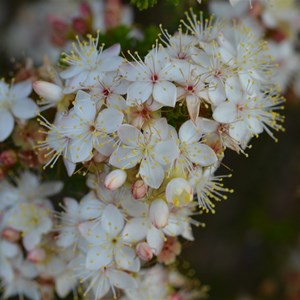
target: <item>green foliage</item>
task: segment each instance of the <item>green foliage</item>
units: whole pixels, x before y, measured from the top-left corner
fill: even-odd
[[[147,9],[154,6],[157,2],[157,0],[131,0],[131,3],[137,6],[138,8],[138,9],[142,10]]]
[[[157,0],[131,0],[131,2],[132,4],[137,6],[139,8],[137,9],[144,10],[150,8],[157,4]],[[168,0],[168,2],[174,5],[178,5],[180,2],[180,0]]]

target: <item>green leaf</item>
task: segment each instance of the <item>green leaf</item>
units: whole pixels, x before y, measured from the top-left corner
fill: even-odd
[[[141,10],[148,9],[149,7],[153,7],[157,2],[157,0],[131,0],[131,3],[135,5]]]

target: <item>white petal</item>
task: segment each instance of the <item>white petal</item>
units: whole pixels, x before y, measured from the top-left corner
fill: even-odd
[[[147,80],[149,76],[150,79],[150,70],[147,70],[146,75],[144,72],[144,67],[140,66],[139,64],[130,62],[131,63],[123,63],[120,68],[120,73],[126,80],[135,82],[136,81],[143,80]]]
[[[114,150],[115,140],[109,136],[104,134],[105,135],[101,134],[95,139],[94,140],[94,146],[97,151],[101,154],[106,157],[109,157],[112,153]]]
[[[83,91],[79,90],[77,93],[74,104],[74,110],[78,117],[82,119],[87,122],[92,122],[95,120],[96,112],[96,107],[95,103],[91,98],[91,96],[87,93]]]
[[[33,249],[40,243],[41,239],[41,235],[34,231],[27,234],[23,237],[23,243],[26,250],[28,251]]]
[[[159,162],[160,164],[165,165],[170,165],[177,158],[178,158],[180,151],[175,141],[173,140],[168,140],[157,143],[154,147],[153,150],[155,154],[155,160]]]
[[[146,55],[145,59],[145,63],[153,72],[157,72],[158,73],[164,66],[170,62],[170,59],[168,54],[164,48],[162,47],[157,48],[157,47],[153,49]]]
[[[12,112],[15,117],[22,119],[29,119],[35,117],[38,113],[38,107],[37,105],[32,99],[28,98],[21,98],[16,100],[12,107]]]
[[[225,89],[226,95],[229,101],[238,104],[236,103],[240,103],[243,98],[243,90],[238,77],[237,76],[233,76],[233,77],[228,78],[225,83]]]
[[[82,68],[78,66],[70,66],[70,67],[60,73],[60,75],[63,79],[67,79],[75,76],[79,74],[82,70]]]
[[[134,106],[138,104],[141,104],[148,100],[148,99],[151,95],[153,90],[153,84],[149,82],[144,82],[138,81],[131,84],[130,85],[127,92],[127,104],[130,106]]]
[[[247,121],[251,129],[249,130],[255,134],[259,134],[263,132],[263,128],[262,121],[257,118],[254,116],[249,116],[247,119]]]
[[[154,100],[166,106],[169,106],[174,107],[176,103],[177,95],[177,91],[176,87],[173,83],[166,81],[161,81],[163,82],[158,82],[154,84],[153,91],[153,96]]]
[[[107,274],[112,284],[118,288],[123,289],[132,289],[137,287],[137,284],[134,278],[128,274],[124,272],[118,270],[114,270],[110,269],[111,270],[108,270]]]
[[[217,161],[217,157],[214,151],[207,145],[200,143],[196,143],[194,144],[190,144],[187,148],[188,155],[191,161],[204,167],[207,166],[211,165]]]
[[[13,85],[11,89],[11,93],[16,95],[16,99],[20,99],[28,97],[31,93],[32,91],[32,81],[29,79],[21,82],[19,82]]]
[[[112,133],[116,131],[120,126],[122,123],[124,114],[119,111],[113,108],[108,108],[103,110],[99,113],[99,114],[96,121],[96,126],[97,130],[108,133]]]
[[[81,200],[80,205],[80,215],[82,219],[87,220],[91,220],[97,218],[102,215],[103,211],[103,210],[105,206],[102,202],[95,198],[87,197],[89,194]]]
[[[164,235],[162,231],[157,229],[153,226],[151,226],[151,230],[150,228],[147,234],[147,241],[151,248],[153,248],[154,254],[157,255],[160,253],[164,244]]]
[[[108,204],[105,208],[102,215],[101,222],[101,223],[103,227],[106,232],[110,233],[110,235],[115,236],[119,234],[122,230],[124,226],[124,218],[118,208],[111,204]]]
[[[150,162],[149,158],[144,158],[141,163],[139,171],[139,173],[144,181],[151,187],[156,189],[160,186],[164,179],[165,173],[162,167],[156,162],[152,160]]]
[[[80,233],[82,237],[88,241],[90,243],[94,245],[99,245],[104,242],[106,237],[106,233],[103,229],[100,223],[98,222],[86,221],[88,222],[83,222],[79,224],[78,228]]]
[[[102,51],[100,55],[101,55],[101,58],[107,58],[117,56],[120,54],[121,48],[120,44],[118,43],[115,44],[108,48]]]
[[[92,141],[92,136],[91,134],[87,134],[87,135],[81,138],[77,138],[71,141],[70,144],[70,153],[71,159],[73,163],[82,162],[89,159],[92,155],[93,144]]]
[[[14,119],[9,111],[5,109],[1,109],[0,112],[0,142],[4,141],[5,139],[9,137],[9,136],[12,132],[14,127]]]
[[[143,152],[139,151],[134,152],[134,149],[130,148],[122,147],[122,144],[119,148],[114,151],[110,157],[109,163],[114,166],[120,168],[129,169],[137,165],[137,164],[142,158],[142,153]]]
[[[200,130],[202,127],[202,122],[200,118],[199,118],[195,121],[197,122],[194,122],[190,120],[187,121],[182,124],[179,130],[179,137],[181,142],[189,143],[198,142],[202,136],[202,131]]]
[[[59,181],[53,181],[51,182],[45,182],[41,184],[40,185],[37,192],[38,192],[39,196],[43,196],[46,197],[54,195],[58,193],[62,190],[63,186],[63,182]]]
[[[19,246],[17,244],[8,242],[4,240],[3,239],[0,243],[0,247],[1,255],[12,258],[13,257],[15,257],[20,251]]]
[[[64,158],[63,160],[64,162],[65,168],[66,166],[67,173],[69,177],[72,176],[72,175],[74,172],[76,168],[76,163],[74,163],[69,160]]]
[[[106,249],[103,247],[94,247],[88,251],[86,259],[86,268],[89,270],[96,270],[104,267],[108,265],[112,262],[113,258],[113,254],[110,249]]]
[[[140,267],[140,262],[138,257],[137,256],[135,251],[131,248],[127,246],[121,246],[123,247],[117,249],[115,255],[115,260],[118,266],[123,269],[126,270],[136,272],[138,272]]]
[[[225,87],[222,83],[221,80],[216,79],[210,81],[209,84],[208,94],[211,101],[214,105],[217,105],[225,101],[226,100]]]
[[[123,239],[125,242],[134,243],[138,242],[144,239],[145,239],[149,224],[148,223],[145,217],[141,217],[143,218],[134,218],[129,220],[125,226],[123,231],[122,234]]]
[[[236,104],[229,102],[223,102],[225,103],[222,103],[214,110],[213,114],[213,118],[217,121],[221,123],[231,123],[237,120],[238,116],[238,112]]]
[[[126,145],[133,146],[138,148],[140,143],[144,143],[144,139],[143,135],[140,130],[133,126],[131,125],[125,124],[121,126],[120,126],[118,130],[118,135],[121,141]]]
[[[187,110],[188,108],[189,115],[192,121],[195,121],[199,115],[200,108],[201,102],[199,97],[194,95],[187,95],[186,98]]]
[[[145,124],[142,129],[143,129],[143,133],[146,139],[153,139],[156,137],[160,140],[164,140],[168,137],[169,133],[168,123],[166,118],[158,118],[160,119],[155,119],[151,120]]]

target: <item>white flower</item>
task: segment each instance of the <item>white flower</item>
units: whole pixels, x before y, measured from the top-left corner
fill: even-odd
[[[69,148],[71,160],[73,163],[82,162],[91,158],[92,156],[92,150],[95,149],[105,156],[109,156],[113,151],[112,147],[114,143],[114,139],[109,135],[115,132],[122,123],[123,119],[123,113],[113,108],[107,108],[98,113],[96,109],[96,106],[90,95],[82,91],[78,91],[74,104],[74,108],[70,112],[64,128],[65,135],[71,138]],[[114,123],[110,121],[114,119]]]
[[[170,35],[167,30],[163,30],[161,27],[162,36],[160,36],[161,41],[166,45],[166,50],[170,57],[174,59],[183,60],[187,61],[188,62],[191,60],[192,50],[195,45],[196,41],[194,37],[195,36],[188,35],[186,32],[185,35],[182,31],[182,28],[180,27],[177,33],[173,35]]]
[[[215,47],[214,47],[211,55],[205,53],[202,49],[194,48],[192,59],[197,65],[198,73],[202,74],[202,80],[208,85],[207,92],[210,101],[213,105],[217,105],[225,101],[226,97],[225,90],[225,82],[228,77],[235,74],[235,70],[231,67],[225,64],[221,59],[220,55]]]
[[[139,58],[132,63],[128,62],[122,65],[120,71],[122,76],[127,80],[132,82],[129,86],[127,92],[127,102],[129,106],[139,105],[145,102],[152,96],[154,100],[166,106],[174,107],[176,102],[177,97],[176,86],[170,81],[176,80],[180,74],[175,62],[172,63],[165,49],[157,46],[145,57],[145,63]]]
[[[63,61],[70,65],[67,69],[60,73],[61,78],[66,79],[66,87],[64,90],[65,93],[69,93],[79,89],[90,87],[92,86],[104,77],[106,72],[116,71],[124,60],[118,56],[120,52],[120,45],[117,44],[105,50],[103,44],[98,50],[99,44],[99,35],[95,38],[88,36],[89,40],[90,41],[81,43],[78,39],[78,46],[73,42],[73,50],[69,56],[67,53]]]
[[[71,198],[64,198],[64,212],[57,215],[60,220],[59,229],[59,235],[57,241],[57,245],[61,247],[66,248],[72,245],[76,245],[80,237],[80,233],[78,227],[82,220],[79,207],[79,203],[75,200]]]
[[[84,293],[85,297],[92,289],[95,299],[100,299],[106,295],[111,289],[113,294],[113,298],[117,298],[116,288],[124,290],[129,289],[133,289],[137,288],[137,283],[135,279],[127,272],[117,269],[114,265],[108,266],[103,268],[99,270],[92,271],[87,269],[82,275],[83,278],[82,281],[89,280],[89,283]]]
[[[211,53],[212,49],[212,42],[216,39],[221,28],[223,24],[217,20],[212,17],[204,19],[203,16],[203,12],[200,12],[199,19],[195,13],[191,9],[190,15],[186,13],[187,22],[182,20],[182,22],[190,33],[191,32],[195,37],[196,41],[195,45],[203,49],[208,53]]]
[[[22,232],[23,240],[23,244],[26,250],[31,250],[35,248],[40,242],[43,234],[49,233],[52,228],[52,221],[51,217],[50,210],[40,204],[39,205],[32,203],[20,203],[11,208],[8,213],[8,222],[9,226],[18,231]]]
[[[201,73],[198,67],[188,63],[180,63],[179,66],[182,77],[176,81],[180,85],[177,87],[178,101],[182,99],[186,101],[187,108],[189,113],[189,115],[192,121],[195,121],[199,115],[201,103],[208,100],[208,95],[206,87],[204,80],[204,77],[201,77]]]
[[[267,50],[267,43],[258,37],[253,33],[252,29],[243,25],[233,27],[231,30],[220,32],[218,39],[220,56],[224,63],[232,67],[236,68],[240,81],[244,89],[248,89],[251,85],[253,89],[259,89],[262,83],[267,83],[271,79],[272,71],[274,67],[274,63]]]
[[[164,122],[164,118],[158,121],[160,129],[151,126],[143,133],[132,125],[121,125],[118,131],[118,135],[122,143],[112,154],[109,162],[114,166],[120,168],[128,169],[133,167],[140,163],[140,165],[138,173],[148,185],[154,188],[158,188],[161,184],[165,176],[165,172],[163,166],[167,166],[171,164],[177,156],[179,151],[176,143],[172,140],[166,139],[168,134],[168,127]],[[164,124],[164,128],[160,126]]]
[[[17,83],[10,86],[4,82],[0,80],[0,142],[4,141],[12,133],[14,126],[14,117],[18,119],[25,120],[32,118],[36,116],[38,112],[38,107],[36,104],[29,96],[32,90],[32,85],[30,79],[22,82]]]
[[[108,107],[112,107],[118,110],[124,111],[127,107],[126,101],[122,95],[126,94],[129,84],[129,82],[121,78],[117,72],[107,72],[103,78],[98,80],[95,84],[90,91],[92,98],[96,100],[96,104],[99,108],[105,103]]]
[[[21,254],[21,250],[17,244],[16,243],[12,243],[5,240],[0,240],[0,276],[3,280],[7,281],[11,281],[12,280],[14,275],[13,271],[13,267],[11,262],[12,261],[10,260],[15,258]]]
[[[40,300],[41,298],[39,287],[37,283],[34,279],[39,274],[35,266],[27,261],[24,261],[21,257],[14,260],[13,263],[13,270],[14,270],[12,279],[8,281],[5,280],[3,284],[4,288],[3,289],[3,297],[7,298],[15,296],[23,297],[25,296],[32,300]]]
[[[80,225],[79,228],[82,235],[89,243],[89,249],[87,253],[86,264],[86,268],[90,270],[96,270],[107,266],[114,262],[121,268],[124,269],[137,272],[140,267],[140,261],[136,256],[135,251],[131,248],[123,241],[121,232],[122,232],[124,225],[124,217],[114,205],[108,204],[104,210],[101,219],[101,223],[97,223],[87,222]]]
[[[176,159],[175,164],[184,171],[187,170],[190,172],[192,171],[194,164],[202,166],[209,166],[213,164],[218,160],[216,155],[214,151],[207,145],[198,141],[202,138],[203,133],[201,129],[201,119],[197,118],[194,124],[192,120],[187,121],[181,125],[178,135],[179,135],[179,142],[180,156]],[[177,139],[177,135],[175,131],[172,131],[173,138]]]
[[[275,87],[266,87],[264,93],[260,92],[243,91],[242,87],[237,77],[233,77],[227,80],[226,85],[226,93],[229,101],[224,102],[217,106],[213,113],[213,118],[220,123],[231,124],[231,136],[235,138],[238,141],[242,141],[249,131],[253,135],[257,135],[261,133],[265,130],[272,138],[276,140],[270,129],[271,127],[277,131],[284,129],[280,123],[283,122],[283,117],[275,111],[283,108],[281,105],[284,101],[277,91]]]
[[[135,289],[129,289],[124,292],[127,296],[126,300],[135,300],[146,299],[164,300],[169,299],[170,287],[168,283],[168,278],[166,270],[162,266],[157,264],[154,267],[146,269],[139,273],[139,275],[137,278],[137,285]]]
[[[227,147],[239,153],[241,152],[247,156],[244,152],[244,148],[245,148],[250,138],[248,131],[246,131],[243,137],[241,137],[236,141],[234,133],[235,124],[228,124],[220,123],[216,121],[208,119],[201,118],[203,126],[202,126],[204,138],[209,146],[213,148],[216,153],[222,157],[224,155],[224,151]]]
[[[211,201],[220,201],[224,199],[226,200],[227,196],[221,193],[231,193],[234,191],[224,187],[222,181],[224,177],[231,177],[230,175],[226,176],[215,176],[211,168],[204,169],[199,167],[194,170],[194,172],[190,174],[189,179],[190,184],[191,184],[198,199],[199,208],[206,212],[210,212],[214,213],[215,204]]]

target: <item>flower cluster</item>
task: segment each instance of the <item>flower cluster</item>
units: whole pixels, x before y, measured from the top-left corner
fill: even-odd
[[[50,295],[51,299],[54,291],[61,297],[66,296],[76,283],[68,273],[68,264],[72,256],[63,255],[58,247],[55,247],[55,235],[53,231],[55,221],[53,217],[53,205],[48,197],[56,194],[61,191],[63,186],[62,182],[56,181],[52,181],[40,182],[38,177],[29,171],[25,171],[12,183],[8,179],[0,182],[0,232],[1,236],[0,245],[0,277],[2,281],[3,291],[3,297],[25,296],[31,299],[37,300]]]
[[[297,49],[298,41],[298,34],[300,27],[300,21],[299,17],[300,7],[295,0],[288,1],[282,0],[254,0],[251,6],[245,1],[240,1],[232,8],[227,3],[218,1],[210,1],[209,5],[211,12],[227,20],[229,24],[232,20],[245,24],[253,30],[257,35],[267,39],[269,47],[269,53],[274,57],[274,61],[280,70],[273,76],[272,80],[279,88],[285,92],[290,86],[297,95],[300,95],[299,78],[299,73],[300,57]]]
[[[33,89],[41,98],[39,110],[47,114],[39,114],[38,123],[45,128],[37,130],[39,161],[53,168],[61,156],[70,177],[77,173],[87,175],[88,193],[79,200],[65,197],[62,204],[63,212],[56,212],[47,197],[59,192],[63,186],[58,182],[40,183],[34,175],[28,172],[23,173],[15,187],[6,180],[0,184],[1,227],[4,244],[0,264],[5,266],[2,276],[6,295],[24,294],[32,299],[38,299],[47,292],[52,295],[54,291],[61,297],[77,287],[78,282],[83,285],[83,294],[96,299],[123,296],[123,299],[133,300],[147,297],[151,299],[203,299],[206,291],[187,286],[185,280],[161,266],[149,268],[150,264],[157,262],[166,265],[173,264],[181,251],[181,239],[193,240],[192,225],[204,226],[193,216],[202,212],[214,213],[216,202],[226,199],[231,190],[223,186],[223,179],[232,175],[217,175],[227,148],[245,155],[251,138],[265,132],[276,140],[273,132],[282,130],[283,117],[278,113],[284,100],[279,94],[277,86],[272,83],[274,63],[268,52],[267,44],[242,23],[228,28],[220,20],[206,19],[191,12],[173,36],[163,29],[158,41],[144,58],[130,51],[122,58],[120,44],[105,48],[97,36],[88,35],[86,41],[77,40],[70,52],[62,54],[60,70],[52,70],[52,81],[38,80],[33,83]],[[14,96],[11,106],[0,106],[6,117],[12,119],[12,128],[2,133],[2,141],[10,136],[14,124],[12,115],[27,120],[37,113],[36,105],[28,97],[31,92],[25,81],[14,85],[10,90],[3,82],[2,95],[6,102]],[[19,108],[24,114],[17,114]],[[55,116],[49,121],[53,112]]]

